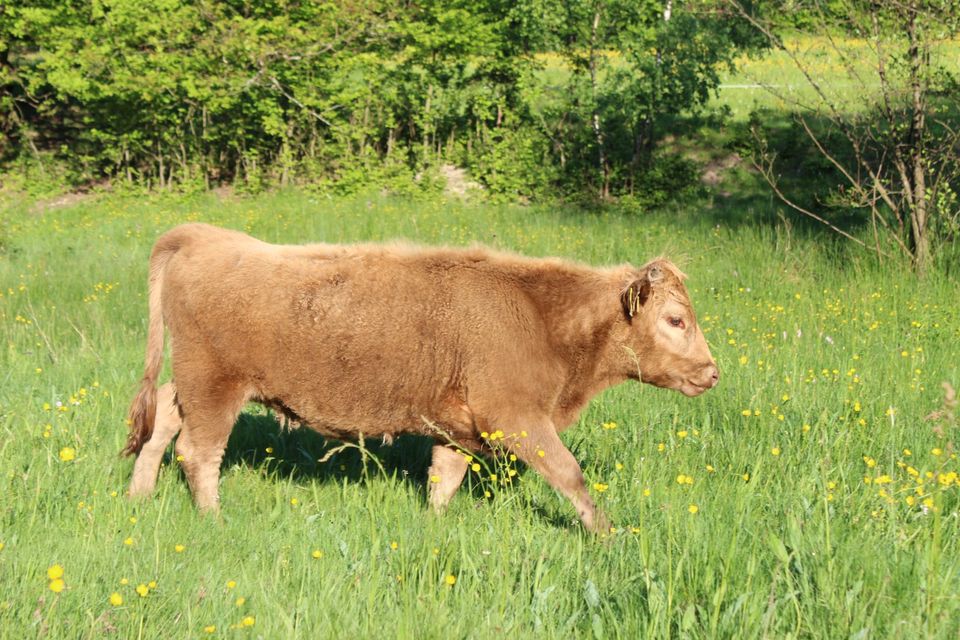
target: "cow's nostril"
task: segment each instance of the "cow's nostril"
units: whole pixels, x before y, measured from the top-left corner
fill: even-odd
[[[719,372],[718,368],[714,365],[712,369],[712,376],[711,376],[714,383],[718,382],[719,378]]]

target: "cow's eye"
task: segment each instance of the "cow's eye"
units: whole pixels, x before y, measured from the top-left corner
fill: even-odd
[[[682,318],[678,317],[669,317],[668,320],[669,324],[674,327],[681,328],[681,329],[685,328],[685,324]]]

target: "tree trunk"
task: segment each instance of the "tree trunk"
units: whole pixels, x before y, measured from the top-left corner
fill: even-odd
[[[922,276],[928,268],[930,259],[930,245],[928,233],[928,208],[926,184],[925,146],[926,140],[925,104],[924,67],[927,60],[927,51],[918,32],[918,13],[915,5],[910,5],[905,10],[909,12],[908,33],[910,42],[908,53],[910,69],[911,101],[911,120],[908,138],[912,188],[909,192],[911,196],[910,207],[911,236],[915,271]]]
[[[589,61],[593,113],[592,114],[592,123],[598,149],[598,161],[601,178],[601,185],[599,191],[600,200],[606,200],[609,196],[609,170],[606,155],[604,138],[597,101],[597,81],[598,63],[597,40],[601,14],[598,6],[595,12],[591,30]]]

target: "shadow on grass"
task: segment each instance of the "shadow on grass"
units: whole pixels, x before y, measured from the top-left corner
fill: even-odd
[[[289,429],[282,428],[272,415],[242,413],[232,431],[224,457],[223,466],[244,465],[271,475],[298,480],[308,479],[323,482],[360,482],[380,474],[381,465],[387,477],[397,477],[415,486],[421,494],[426,495],[427,470],[430,464],[433,440],[426,437],[404,435],[395,438],[393,444],[385,444],[379,439],[366,439],[361,448],[359,442],[331,453],[345,443],[325,438],[308,427]],[[329,459],[320,460],[329,455]]]
[[[230,436],[223,460],[223,468],[240,465],[255,469],[266,476],[277,477],[298,481],[363,483],[369,479],[384,475],[388,478],[396,478],[413,487],[426,504],[427,497],[428,473],[435,441],[427,436],[401,435],[394,438],[392,444],[386,444],[380,439],[365,439],[362,446],[356,440],[343,447],[344,442],[326,438],[306,426],[290,429],[282,428],[272,415],[243,412],[239,418]],[[465,479],[458,493],[469,493],[474,502],[487,499],[484,487],[474,477]],[[521,463],[516,463],[518,473],[522,475],[526,469]],[[493,465],[492,461],[486,460],[486,465]]]

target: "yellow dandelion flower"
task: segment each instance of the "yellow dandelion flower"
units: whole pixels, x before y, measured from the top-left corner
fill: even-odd
[[[750,474],[748,473],[743,473],[741,476],[742,480],[745,482],[749,482],[750,478]]]
[[[128,538],[124,539],[123,544],[127,546],[132,546],[134,543],[134,539],[131,537],[126,537]]]
[[[128,579],[124,577],[125,578],[121,578],[119,582],[120,585],[125,586],[129,584],[129,580]]]
[[[318,549],[314,549],[311,553],[311,557],[314,559],[319,559],[323,557],[323,553],[322,551]]]
[[[432,475],[429,480],[433,483],[439,483],[441,479],[439,475]]]
[[[774,446],[771,450],[771,454],[774,456],[778,456],[781,454],[781,450],[779,446]]]
[[[208,625],[203,628],[204,632],[208,634],[214,634],[216,630],[216,626],[214,625]]]
[[[399,545],[398,544],[396,541],[392,541],[390,544],[390,548],[393,550],[397,550]]]
[[[121,595],[117,592],[113,592],[109,597],[109,603],[113,606],[121,606],[123,603],[123,599]]]
[[[677,436],[681,439],[685,439],[688,435],[688,431],[684,430],[679,430],[681,431],[677,431]]]
[[[666,447],[664,443],[658,443],[657,448],[659,453],[664,451]]]
[[[65,581],[61,578],[57,578],[49,581],[49,589],[55,593],[61,593],[65,588]]]
[[[938,457],[942,455],[943,451],[940,447],[936,447],[931,450],[931,454]]]
[[[457,580],[456,576],[452,574],[448,574],[445,579],[445,583],[449,586],[453,586],[456,582]]]
[[[147,585],[140,583],[135,589],[136,593],[142,598],[146,598],[149,592]]]
[[[246,600],[245,597],[241,597],[236,598],[235,604],[237,607],[241,607],[245,604]]]
[[[69,462],[74,460],[76,456],[76,450],[72,447],[63,447],[59,452],[59,457],[61,461],[65,462]]]
[[[254,626],[256,621],[254,616],[246,616],[241,620],[241,625],[245,627],[250,627]]]
[[[298,498],[294,497],[290,499],[290,503],[292,506],[296,506],[300,503],[299,502]]]
[[[50,580],[55,580],[63,577],[64,573],[63,567],[59,564],[55,564],[47,569],[47,575]]]
[[[689,513],[694,514],[698,513],[699,509],[699,507],[695,504],[690,504],[688,508]]]
[[[229,580],[226,584],[227,589],[234,589],[237,585],[236,581],[232,580]]]
[[[481,469],[481,465],[478,463],[474,463],[471,468],[474,472],[479,472]]]
[[[608,489],[608,485],[604,483],[596,482],[593,486],[596,491],[601,493],[607,490]]]
[[[177,553],[181,553],[186,549],[185,545],[181,544],[176,544],[174,547],[175,552]]]
[[[649,497],[651,494],[651,490],[648,488],[644,488],[642,493],[644,497]]]

